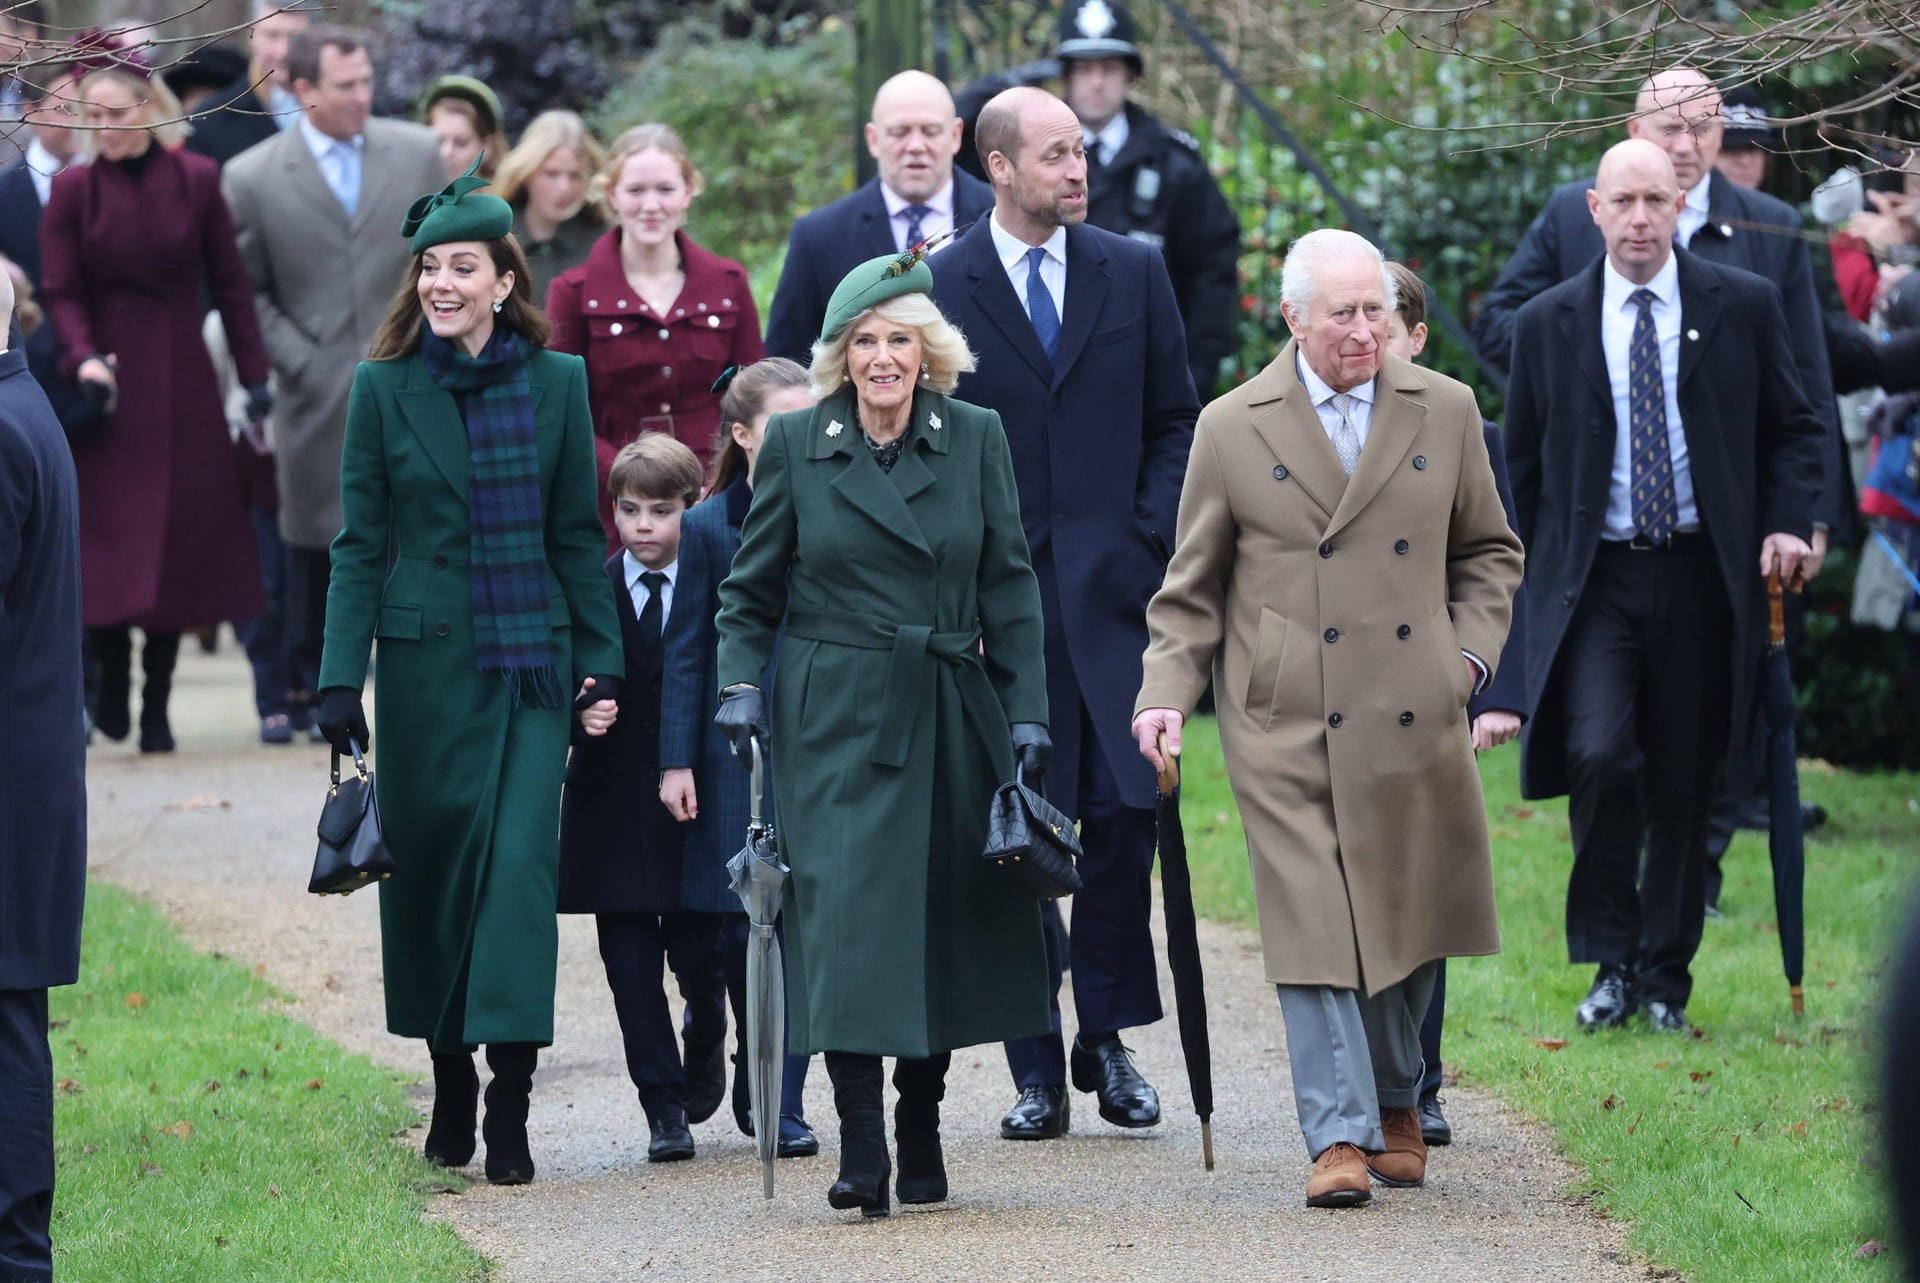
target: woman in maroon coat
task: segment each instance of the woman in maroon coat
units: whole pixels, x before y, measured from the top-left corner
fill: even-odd
[[[683,230],[686,212],[703,183],[678,135],[668,126],[647,123],[628,130],[617,139],[597,181],[604,186],[618,223],[595,243],[586,262],[554,278],[547,297],[553,350],[581,355],[586,360],[600,471],[603,521],[612,540],[611,509],[604,492],[608,471],[617,450],[646,431],[668,432],[695,451],[704,467],[710,465],[719,401],[711,386],[727,367],[748,365],[765,355],[760,327],[743,266],[699,247]]]
[[[73,446],[80,496],[83,616],[100,679],[95,725],[112,740],[130,733],[131,626],[145,632],[139,748],[158,753],[174,748],[166,708],[181,631],[225,620],[249,618],[262,610],[258,564],[226,417],[202,332],[202,288],[217,306],[255,418],[266,413],[268,365],[250,289],[214,161],[175,149],[181,113],[164,87],[124,54],[81,80],[77,94],[95,158],[56,176],[43,221],[44,293],[62,351],[63,373],[106,388],[115,400],[105,425]]]

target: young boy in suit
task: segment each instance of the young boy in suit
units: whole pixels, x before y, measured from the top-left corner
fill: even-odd
[[[682,838],[679,824],[658,798],[660,709],[664,630],[672,611],[682,512],[699,497],[703,472],[693,451],[670,436],[651,432],[622,448],[612,464],[609,485],[621,549],[605,563],[623,633],[627,681],[616,719],[605,737],[575,739],[562,802],[558,908],[561,913],[592,913],[624,1043],[629,1073],[649,1122],[649,1162],[685,1160],[695,1153],[687,1112],[687,1080],[664,986],[663,965],[672,968],[689,1013],[688,1048],[718,1046],[725,1036],[724,996],[718,993],[722,918],[717,914],[682,911]]]

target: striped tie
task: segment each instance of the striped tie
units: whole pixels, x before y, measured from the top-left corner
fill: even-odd
[[[1653,543],[1664,543],[1674,533],[1678,515],[1673,476],[1660,345],[1650,310],[1656,296],[1644,288],[1635,291],[1627,300],[1638,308],[1631,339],[1629,362],[1630,489],[1632,518],[1640,534]]]

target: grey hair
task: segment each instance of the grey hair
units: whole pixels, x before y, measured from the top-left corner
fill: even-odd
[[[1379,266],[1388,312],[1394,311],[1398,305],[1397,289],[1382,252],[1368,240],[1351,231],[1323,227],[1307,233],[1291,243],[1282,268],[1281,301],[1298,309],[1307,308],[1317,291],[1317,271],[1329,262],[1363,253],[1370,256]]]

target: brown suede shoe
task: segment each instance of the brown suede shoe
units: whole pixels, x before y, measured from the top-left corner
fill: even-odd
[[[1428,1148],[1421,1131],[1417,1108],[1391,1109],[1382,1108],[1381,1115],[1385,1147],[1381,1152],[1367,1155],[1367,1166],[1374,1178],[1391,1187],[1419,1187],[1424,1181]]]
[[[1323,1152],[1316,1160],[1306,1191],[1306,1206],[1335,1208],[1363,1206],[1371,1200],[1371,1191],[1366,1160],[1358,1147],[1345,1143],[1336,1143]]]

